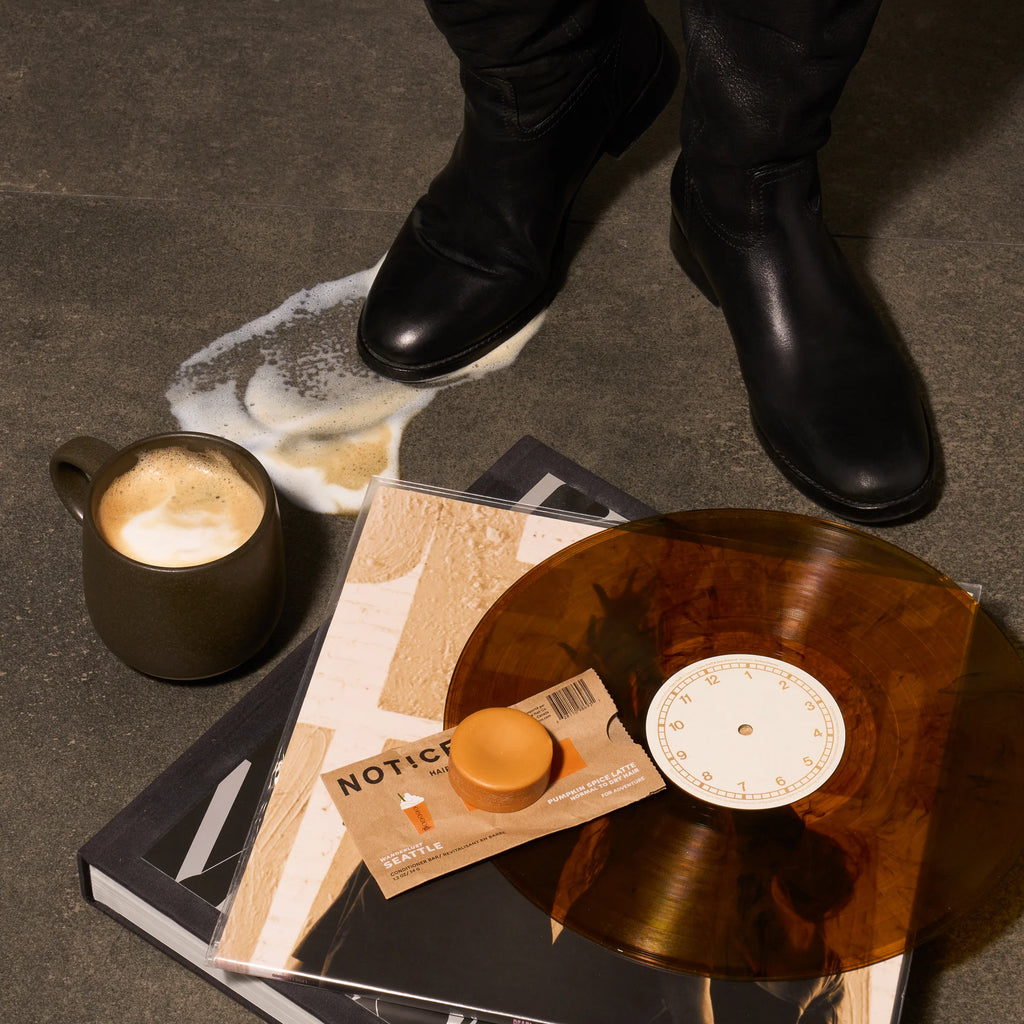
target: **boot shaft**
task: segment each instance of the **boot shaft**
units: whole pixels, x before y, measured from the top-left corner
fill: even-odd
[[[621,155],[661,110],[675,89],[679,71],[676,53],[642,0],[563,0],[559,3],[518,0],[490,4],[469,0],[426,0],[460,61],[465,101],[463,126],[449,163],[434,180],[415,210],[419,229],[440,250],[452,232],[446,225],[452,209],[475,210],[476,215],[460,218],[457,240],[449,239],[449,251],[487,266],[498,238],[503,240],[504,259],[524,265],[547,264],[573,197],[602,153]]]
[[[680,0],[686,55],[687,82],[681,126],[681,141],[689,162],[750,169],[812,156],[827,142],[830,132],[830,118],[847,79],[867,43],[881,0]]]
[[[425,0],[428,12],[459,61],[463,89],[472,100],[474,92],[501,96],[510,121],[527,132],[536,127],[589,76],[619,29],[623,6],[638,6],[631,0],[553,0]]]
[[[561,55],[572,61],[574,51],[594,45],[591,36],[614,17],[615,0],[444,0],[425,0],[425,5],[434,23],[462,64],[480,74],[513,74],[537,61]]]

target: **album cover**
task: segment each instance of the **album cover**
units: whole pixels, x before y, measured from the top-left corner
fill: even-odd
[[[554,552],[606,528],[616,516],[543,512],[505,501],[380,480],[372,489],[353,536],[335,612],[320,638],[246,849],[211,945],[211,963],[218,969],[263,978],[303,981],[484,1021],[550,1024],[688,1024],[790,1021],[854,1024],[887,1024],[898,1017],[902,959],[827,978],[785,983],[726,982],[652,969],[560,927],[514,889],[490,862],[483,862],[386,901],[372,880],[320,777],[330,771],[440,729],[448,682],[460,653],[480,617],[515,581]]]

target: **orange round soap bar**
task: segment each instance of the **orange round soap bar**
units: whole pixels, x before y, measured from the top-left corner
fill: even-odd
[[[495,812],[510,812],[522,809],[536,801],[547,787],[551,771],[553,748],[551,737],[543,725],[526,713],[512,708],[496,707],[483,709],[470,715],[455,728],[450,742],[449,779],[456,793],[467,803],[479,809]]]

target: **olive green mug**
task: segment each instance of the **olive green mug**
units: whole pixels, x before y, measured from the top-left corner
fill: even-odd
[[[282,530],[276,491],[262,464],[244,448],[224,438],[193,432],[173,432],[146,438],[119,450],[96,437],[80,436],[67,441],[50,457],[50,476],[58,496],[82,527],[82,571],[86,607],[100,639],[126,664],[152,677],[183,681],[210,678],[239,666],[265,645],[283,608],[285,575]]]

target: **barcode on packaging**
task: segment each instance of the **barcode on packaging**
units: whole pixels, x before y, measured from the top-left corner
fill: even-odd
[[[558,720],[564,720],[576,714],[595,703],[596,699],[586,682],[582,679],[578,679],[549,694],[548,701]]]

